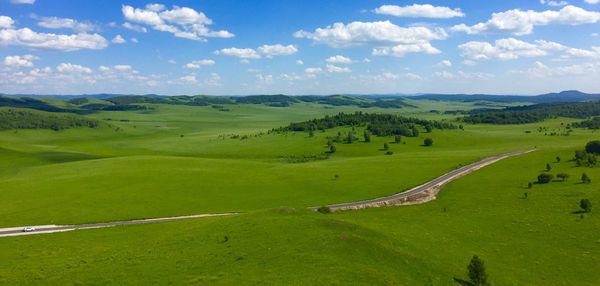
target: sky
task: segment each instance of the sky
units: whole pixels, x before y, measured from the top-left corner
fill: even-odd
[[[191,0],[154,2],[133,0],[0,0],[0,94],[94,94],[98,93],[179,95],[320,94],[401,94],[436,93],[538,94],[572,89],[600,93],[600,0],[530,1],[501,0],[465,1],[252,0]]]

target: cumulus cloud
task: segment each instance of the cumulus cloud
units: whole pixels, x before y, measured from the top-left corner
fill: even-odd
[[[600,0],[583,0],[587,3],[593,5],[600,3]]]
[[[61,73],[78,73],[91,74],[93,70],[89,68],[81,65],[69,63],[60,63],[56,68],[57,71]]]
[[[34,65],[32,61],[40,59],[38,57],[31,55],[24,55],[22,56],[17,55],[13,56],[6,56],[3,62],[4,65],[10,67],[14,67],[18,68],[23,67],[33,67]]]
[[[539,12],[531,10],[524,11],[517,9],[492,14],[492,18],[487,21],[470,26],[463,24],[453,26],[451,30],[457,32],[464,32],[468,34],[495,33],[493,32],[510,33],[516,35],[525,35],[533,33],[534,26],[544,26],[553,24],[578,25],[596,23],[600,21],[600,12],[588,11],[581,8],[569,5],[557,11],[549,10]]]
[[[72,19],[68,18],[48,17],[43,17],[38,21],[38,26],[43,27],[49,29],[71,29],[78,32],[89,32],[95,30],[96,26],[88,22],[82,22]]]
[[[10,2],[13,4],[34,4],[36,0],[11,0]]]
[[[565,6],[569,4],[569,2],[565,1],[552,1],[540,0],[540,2],[541,4],[550,6],[554,7],[558,7]]]
[[[3,29],[9,29],[13,27],[14,21],[11,17],[5,16],[0,16],[0,28]]]
[[[214,53],[218,55],[223,55],[237,57],[246,61],[249,59],[258,59],[264,56],[268,58],[271,58],[275,56],[282,56],[295,54],[299,50],[293,45],[286,45],[277,44],[273,45],[262,45],[256,49],[248,48],[227,48],[215,51]]]
[[[296,64],[300,65],[304,65],[304,62],[302,60],[298,60],[297,59]]]
[[[216,73],[211,73],[210,77],[204,80],[203,83],[204,85],[211,86],[221,86],[222,84],[222,79],[220,75]]]
[[[497,40],[493,43],[473,41],[460,45],[461,55],[469,61],[480,61],[493,59],[504,60],[508,60],[517,59],[521,57],[540,57],[549,55],[553,51],[562,52],[562,57],[574,57],[593,58],[600,57],[600,47],[595,47],[589,50],[568,47],[559,43],[542,40],[538,40],[533,43],[523,41],[511,38]]]
[[[341,67],[330,64],[327,64],[326,66],[326,70],[330,73],[350,73],[351,71],[351,69],[347,67]]]
[[[198,69],[202,67],[203,66],[208,66],[216,64],[214,60],[207,59],[203,59],[205,60],[199,60],[193,61],[184,65],[185,68],[192,69]]]
[[[82,49],[103,49],[108,46],[108,42],[105,38],[98,34],[93,34],[83,33],[67,35],[63,34],[45,33],[39,33],[27,28],[18,29],[10,28],[0,29],[0,45],[9,45],[22,46],[34,48],[41,48],[68,51],[74,51]]]
[[[311,74],[315,75],[316,74],[322,73],[322,69],[318,67],[309,67],[311,68],[307,68],[303,71],[307,74]]]
[[[294,33],[294,37],[309,39],[319,43],[323,43],[336,48],[340,48],[368,44],[409,44],[428,43],[432,40],[442,40],[447,38],[447,33],[441,28],[432,29],[420,26],[408,27],[401,27],[394,24],[389,21],[381,21],[377,22],[353,22],[348,24],[338,23],[322,28],[318,28],[313,32],[309,32],[301,30]]]
[[[122,24],[122,28],[123,27],[130,30],[142,33],[146,33],[147,32],[147,28],[127,22],[126,22]]]
[[[453,64],[452,63],[450,60],[444,60],[440,62],[436,65],[439,66],[448,67],[452,67]]]
[[[207,27],[213,24],[212,20],[203,13],[188,7],[182,7],[174,6],[171,10],[167,10],[165,6],[161,4],[149,4],[144,8],[137,8],[127,5],[122,5],[122,12],[126,20],[132,22],[149,26],[155,30],[172,33],[176,37],[204,41],[208,38],[230,38],[235,35],[225,30],[213,31]]]
[[[600,63],[586,63],[552,67],[548,66],[538,60],[533,66],[525,70],[519,71],[514,71],[514,73],[519,74],[523,74],[528,75],[532,77],[539,78],[559,77],[568,76],[576,76],[597,75],[600,71]]]
[[[290,55],[294,54],[299,50],[293,45],[289,45],[285,46],[280,44],[277,44],[273,45],[264,45],[258,48],[258,51],[262,54],[269,58],[275,56]]]
[[[463,17],[466,15],[459,9],[452,9],[448,7],[435,6],[428,4],[414,4],[409,6],[385,5],[381,6],[374,10],[375,13],[400,17],[423,18],[434,18],[443,19],[457,17]]]
[[[423,43],[407,44],[402,44],[391,47],[376,48],[371,52],[375,56],[389,56],[402,57],[409,53],[417,53],[434,54],[438,54],[442,52],[427,42],[421,42]]]
[[[444,79],[453,80],[461,79],[464,80],[472,79],[483,80],[487,80],[491,79],[495,77],[495,75],[487,73],[475,72],[470,73],[470,72],[459,71],[454,73],[446,71],[443,71],[439,72],[434,72],[433,76]]]
[[[326,59],[326,62],[334,64],[349,64],[353,63],[352,59],[345,57],[341,55],[334,55],[336,56],[332,56]]]
[[[126,40],[120,35],[116,35],[111,41],[112,43],[117,44],[122,44],[126,43]]]
[[[234,47],[230,48],[226,48],[219,50],[215,51],[214,53],[218,55],[223,55],[228,56],[237,57],[241,59],[257,59],[261,58],[260,54],[255,50],[250,48],[237,48]]]

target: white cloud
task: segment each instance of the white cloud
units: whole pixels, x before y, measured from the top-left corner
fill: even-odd
[[[374,10],[375,13],[389,15],[398,17],[427,18],[436,18],[441,19],[457,17],[463,17],[466,15],[459,9],[453,9],[446,7],[437,6],[433,6],[429,4],[415,4],[403,7],[394,5],[384,5]]]
[[[513,73],[520,74],[525,74],[537,78],[563,77],[564,76],[592,76],[596,77],[599,72],[600,74],[600,63],[597,62],[593,63],[587,63],[570,65],[564,66],[550,67],[541,62],[535,62],[533,67],[528,68],[527,70],[521,71],[516,71]]]
[[[205,60],[198,60],[188,63],[183,67],[190,69],[198,69],[202,67],[203,66],[208,66],[216,64],[214,60],[207,59],[203,59]]]
[[[36,0],[11,0],[10,2],[13,4],[34,4]]]
[[[409,53],[417,53],[434,54],[438,54],[442,52],[427,42],[422,43],[408,44],[402,44],[391,47],[376,48],[371,52],[375,56],[389,56],[402,57]]]
[[[88,67],[83,66],[75,64],[67,63],[60,63],[56,68],[57,71],[61,73],[74,73],[87,74],[91,74],[93,70]]]
[[[600,0],[584,0],[586,3],[594,5],[600,3]]]
[[[190,84],[194,84],[198,82],[198,81],[195,75],[185,75],[187,76],[180,77],[179,80],[180,81],[184,83]]]
[[[127,5],[122,5],[122,12],[126,20],[140,24],[147,25],[156,30],[171,33],[176,37],[194,40],[204,41],[208,38],[230,38],[235,35],[225,30],[215,31],[210,30],[208,26],[212,24],[212,20],[203,13],[187,7],[181,7],[175,6],[170,10],[165,10],[164,5],[158,4],[149,4],[144,8],[137,8]]]
[[[326,59],[326,62],[334,64],[350,64],[353,62],[351,58],[345,57],[341,55],[334,55],[336,56],[332,56]]]
[[[126,43],[126,40],[120,35],[118,35],[114,37],[111,41],[112,43],[117,44],[122,44]]]
[[[0,28],[3,29],[9,29],[13,27],[14,21],[11,17],[5,16],[0,16]]]
[[[32,61],[40,59],[38,57],[31,55],[26,55],[20,56],[16,55],[14,56],[6,56],[3,62],[4,65],[6,66],[19,68],[22,67],[33,67],[34,65]]]
[[[127,22],[126,22],[122,24],[122,28],[123,27],[130,30],[142,33],[146,33],[147,31],[147,29],[145,27],[137,25]]]
[[[470,26],[463,24],[453,26],[451,31],[460,32],[464,32],[468,34],[479,34],[489,32],[498,32],[511,33],[515,35],[525,35],[533,33],[534,26],[544,26],[553,24],[576,25],[595,23],[600,22],[600,12],[588,11],[581,8],[569,5],[557,11],[549,10],[539,12],[531,10],[524,11],[519,9],[516,9],[493,14],[490,20]]]
[[[222,84],[222,79],[220,75],[216,73],[211,73],[210,77],[202,82],[204,83],[202,84],[209,86],[221,86]]]
[[[364,58],[363,61],[365,63],[371,63],[371,60],[368,58]]]
[[[318,28],[313,32],[309,32],[301,30],[294,33],[294,37],[309,39],[319,43],[323,43],[336,48],[340,48],[368,44],[417,44],[428,43],[432,40],[441,40],[447,38],[447,33],[441,28],[432,29],[420,26],[408,27],[401,27],[394,24],[389,21],[381,21],[377,22],[353,22],[348,24],[338,23],[322,28]]]
[[[0,45],[14,45],[35,48],[41,48],[68,51],[74,51],[82,49],[103,49],[108,46],[108,42],[105,38],[98,34],[92,34],[82,33],[69,35],[48,33],[38,33],[28,28],[16,29],[9,28],[0,30]]]
[[[311,68],[307,68],[303,71],[308,74],[314,74],[312,75],[322,73],[322,69],[318,67],[309,67]]]
[[[237,48],[231,47],[233,48],[226,48],[219,50],[215,51],[214,53],[218,55],[223,55],[228,56],[237,57],[241,59],[257,59],[261,58],[260,54],[255,50],[250,48]]]
[[[264,45],[258,48],[258,51],[267,57],[270,58],[274,56],[290,55],[294,54],[299,50],[293,45],[289,45],[285,46],[280,44],[275,44],[277,45]]]
[[[491,79],[495,77],[495,75],[487,73],[475,72],[472,73],[461,71],[454,73],[446,71],[442,71],[440,72],[435,72],[433,75],[436,77],[450,80],[463,79],[470,79],[487,80]]]
[[[369,82],[374,82],[372,81],[385,83],[388,82],[392,82],[395,80],[401,79],[414,80],[424,80],[424,78],[419,75],[412,73],[408,73],[398,74],[390,72],[382,72],[384,73],[373,75],[359,75],[355,77],[354,78]]]
[[[499,39],[492,44],[487,42],[472,41],[458,46],[461,51],[461,56],[465,58],[469,61],[478,61],[494,59],[503,60],[508,60],[517,59],[521,57],[540,57],[549,55],[551,51],[562,52],[562,58],[574,57],[591,58],[600,58],[600,48],[596,47],[589,50],[568,47],[559,43],[542,40],[538,40],[533,43],[523,41],[511,38]]]
[[[130,41],[133,43],[139,43],[138,39],[136,38],[130,38]]]
[[[569,2],[565,1],[554,1],[540,0],[540,2],[541,4],[550,6],[554,7],[558,7],[565,6],[569,4]]]
[[[302,60],[298,60],[297,59],[296,64],[300,65],[304,65],[304,62]]]
[[[326,67],[327,71],[330,73],[350,73],[351,71],[351,69],[347,67],[339,67],[331,64],[327,64]]]
[[[96,26],[90,23],[86,22],[80,22],[76,20],[68,18],[48,17],[44,17],[38,22],[38,26],[43,27],[49,29],[71,29],[78,32],[89,32],[95,30]]]
[[[259,85],[269,85],[273,83],[273,76],[269,74],[270,75],[264,75],[259,73],[255,75]]]
[[[452,67],[453,64],[452,63],[450,60],[444,60],[440,62],[436,65],[439,66],[448,67]]]
[[[126,71],[131,71],[133,69],[132,66],[128,65],[117,65],[113,66],[113,68],[114,70],[123,72]]]

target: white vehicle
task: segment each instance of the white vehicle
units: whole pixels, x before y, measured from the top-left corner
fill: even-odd
[[[35,231],[35,228],[31,227],[26,227],[22,229],[22,232],[31,232]]]

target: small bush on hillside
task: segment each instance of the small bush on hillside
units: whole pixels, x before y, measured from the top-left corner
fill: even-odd
[[[537,182],[540,184],[546,184],[550,182],[551,182],[554,177],[552,174],[545,173],[541,173],[537,178]]]
[[[587,212],[591,212],[592,206],[591,201],[588,199],[582,199],[580,202],[580,207],[583,211]]]
[[[323,207],[320,207],[316,210],[320,213],[327,214],[332,212],[330,208],[326,206],[321,206]]]
[[[424,146],[428,146],[428,147],[433,145],[433,140],[430,138],[425,138],[423,144]]]

